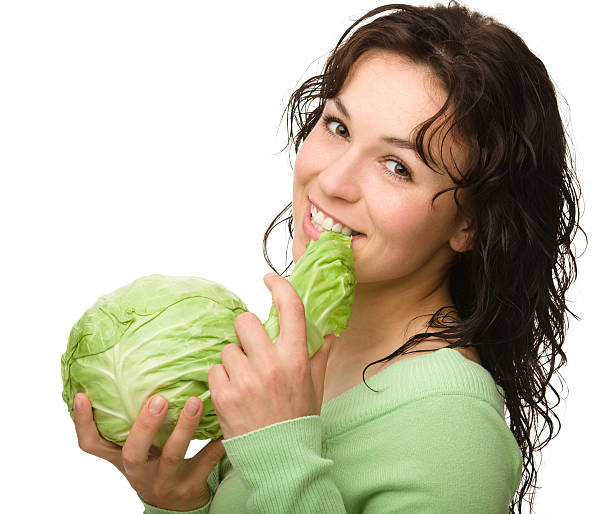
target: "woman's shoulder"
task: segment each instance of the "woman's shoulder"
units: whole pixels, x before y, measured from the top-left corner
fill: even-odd
[[[505,394],[503,389],[495,380],[491,374],[482,364],[476,347],[460,348],[450,348],[447,342],[432,342],[427,346],[417,347],[425,351],[404,355],[385,363],[386,367],[373,376],[376,387],[397,391],[388,398],[398,405],[411,403],[438,396],[464,396],[487,403],[502,417],[504,412]]]
[[[461,351],[441,345],[437,349],[429,347],[426,352],[414,353],[410,356],[385,362],[386,367],[367,377],[365,384],[360,374],[358,384],[338,395],[323,406],[322,411],[326,421],[334,425],[352,426],[370,421],[395,411],[409,413],[416,404],[430,404],[440,398],[450,401],[457,399],[457,408],[464,408],[466,404],[459,401],[461,397],[469,399],[469,405],[487,404],[503,419],[505,398],[503,389],[495,381],[492,375],[476,360],[465,357]]]

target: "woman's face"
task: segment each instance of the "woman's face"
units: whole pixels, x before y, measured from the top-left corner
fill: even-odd
[[[335,99],[327,101],[323,114],[298,151],[294,168],[293,207],[295,228],[292,252],[295,263],[301,257],[308,241],[318,237],[309,224],[312,203],[332,218],[365,235],[352,239],[357,282],[364,283],[403,279],[422,279],[424,274],[433,278],[443,275],[455,252],[464,250],[465,234],[459,220],[454,219],[457,211],[451,191],[438,197],[431,208],[431,199],[438,190],[455,185],[443,170],[436,174],[421,161],[416,151],[396,144],[391,138],[411,140],[417,132],[412,130],[420,123],[436,113],[444,102],[445,94],[436,86],[427,70],[396,54],[376,50],[363,55],[356,61],[342,89]],[[453,156],[459,162],[458,149],[453,146]],[[325,116],[332,116],[340,121],[325,121]],[[439,140],[433,139],[432,148],[439,147]]]

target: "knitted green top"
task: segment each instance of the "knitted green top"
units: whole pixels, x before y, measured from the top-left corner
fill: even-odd
[[[211,494],[210,502],[189,514],[285,513],[365,513],[370,514],[403,513],[438,514],[442,513],[505,514],[519,484],[522,468],[521,452],[504,418],[504,392],[484,367],[463,357],[456,349],[443,348],[433,352],[396,361],[366,380],[376,393],[361,383],[323,405],[320,416],[307,416],[281,422],[223,441],[226,453],[207,479]],[[175,513],[145,504],[145,514]]]

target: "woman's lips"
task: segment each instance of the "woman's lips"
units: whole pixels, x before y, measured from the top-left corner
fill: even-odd
[[[311,218],[311,202],[308,200],[306,208],[304,214],[302,224],[302,228],[305,234],[310,238],[316,241],[319,238],[320,232],[312,223]],[[360,235],[351,236],[351,240],[353,241],[361,239],[365,237],[365,234],[358,234]]]

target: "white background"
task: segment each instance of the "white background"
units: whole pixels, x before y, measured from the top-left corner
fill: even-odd
[[[262,254],[262,235],[273,217],[291,200],[292,173],[287,153],[280,153],[287,132],[280,116],[291,91],[302,81],[321,70],[325,58],[349,24],[382,1],[237,2],[39,1],[4,1],[0,8],[0,186],[1,243],[2,389],[4,393],[1,432],[4,478],[0,510],[9,512],[61,511],[65,513],[143,512],[141,504],[123,476],[109,463],[79,451],[71,419],[61,397],[60,360],[72,325],[99,296],[146,274],[193,275],[215,280],[236,293],[264,321],[271,301],[261,277],[269,270]],[[537,513],[596,512],[608,505],[610,445],[606,421],[611,337],[606,328],[610,284],[607,255],[609,192],[612,182],[609,161],[609,77],[605,79],[610,48],[608,18],[599,14],[605,2],[495,1],[471,0],[467,5],[494,16],[518,32],[543,62],[572,110],[563,109],[570,118],[585,206],[582,224],[591,239],[588,249],[579,262],[579,277],[567,300],[583,321],[571,320],[565,348],[570,363],[561,371],[570,389],[557,409],[562,424],[560,435],[544,449],[535,505]],[[270,257],[279,270],[284,269],[287,231],[285,223],[273,232]],[[581,234],[576,241],[578,254],[585,248]],[[192,455],[204,442],[189,447]]]

